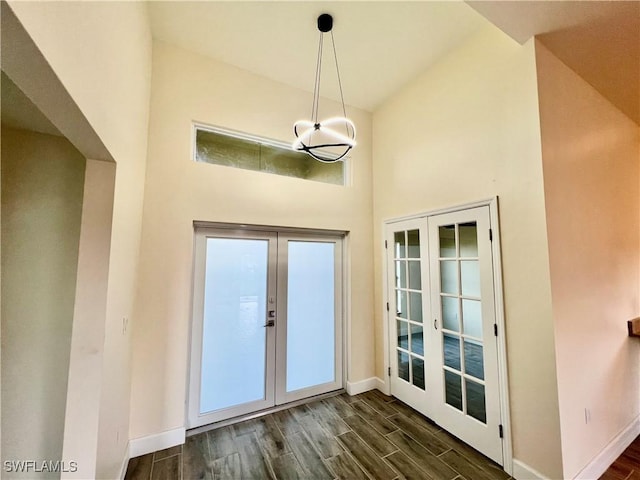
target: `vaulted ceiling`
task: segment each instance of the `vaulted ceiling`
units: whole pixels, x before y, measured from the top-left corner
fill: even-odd
[[[149,7],[153,34],[156,39],[185,48],[301,89],[312,90],[314,80],[318,33],[315,23],[318,15],[325,12],[334,15],[334,33],[346,101],[353,106],[372,111],[397,90],[424,71],[482,27],[492,23],[521,44],[537,34],[548,48],[630,117],[640,124],[640,1],[499,1],[410,1],[406,2],[352,1],[319,2],[315,1],[266,1],[150,2]],[[322,94],[337,100],[339,94],[333,78],[322,87]]]
[[[487,22],[464,2],[370,2],[366,1],[310,2],[237,2],[188,2],[150,2],[149,7],[153,34],[155,38],[205,55],[304,90],[313,90],[319,32],[315,21],[321,13],[330,13],[334,18],[333,30],[346,102],[354,106],[371,111],[398,89],[471,35]],[[335,99],[339,98],[333,62],[329,49],[325,49],[322,94]]]
[[[158,40],[173,44],[304,90],[312,90],[315,71],[318,35],[315,18],[326,11],[334,16],[334,34],[346,102],[371,112],[395,92],[482,28],[492,23],[521,44],[536,35],[557,56],[640,126],[640,1],[491,1],[410,1],[406,2],[360,1],[319,2],[315,1],[160,1],[148,2],[153,35]],[[3,123],[35,122],[39,129],[46,130],[42,118],[34,121],[32,108],[9,108],[19,104],[17,93],[9,83],[3,81]],[[325,56],[322,95],[337,99],[339,95],[330,56]]]

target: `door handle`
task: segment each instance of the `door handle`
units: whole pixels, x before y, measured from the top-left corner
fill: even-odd
[[[275,326],[275,310],[269,310],[268,312],[268,316],[266,324],[265,323],[264,327],[271,327]]]
[[[434,329],[436,330],[438,329],[438,325],[437,321],[438,323],[437,319],[434,319]]]

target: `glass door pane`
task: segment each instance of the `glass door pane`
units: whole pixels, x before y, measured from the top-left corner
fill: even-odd
[[[222,238],[206,238],[206,259],[202,345],[202,363],[200,383],[200,414],[215,411],[265,399],[266,369],[266,344],[267,330],[265,326],[267,303],[269,244],[267,240]]]
[[[392,252],[392,258],[395,281],[393,287],[395,308],[396,342],[393,346],[397,360],[395,368],[395,376],[408,384],[421,390],[425,390],[425,384],[424,361],[425,349],[423,325],[423,302],[421,269],[420,232],[419,228],[393,232],[394,245]]]
[[[445,402],[454,408],[482,422],[486,422],[486,404],[484,392],[484,372],[480,288],[480,278],[478,266],[478,241],[476,221],[439,226],[438,237],[440,248],[440,289],[439,293],[441,306],[443,358],[442,360],[445,391]],[[459,305],[462,305],[462,315],[458,317]]]
[[[342,237],[332,236],[283,234],[278,237],[278,284],[277,347],[276,404],[281,404],[332,391],[342,388],[342,282]]]
[[[286,391],[290,392],[335,381],[335,375],[335,245],[331,243],[288,241],[287,349],[286,378]]]

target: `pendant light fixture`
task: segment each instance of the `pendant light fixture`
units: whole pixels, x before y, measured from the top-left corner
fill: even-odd
[[[343,159],[356,144],[355,139],[356,133],[354,123],[346,116],[346,112],[336,52],[335,43],[332,30],[333,24],[333,19],[331,15],[325,13],[318,17],[317,24],[320,34],[312,108],[311,119],[297,121],[294,125],[294,131],[296,138],[292,146],[293,150],[303,151],[321,162],[332,163]],[[332,45],[343,116],[336,116],[323,120],[319,120],[320,83],[322,70],[324,34],[330,32]]]

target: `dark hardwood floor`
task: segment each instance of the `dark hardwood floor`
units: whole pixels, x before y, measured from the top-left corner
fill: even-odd
[[[600,480],[640,480],[640,435],[632,443],[616,460],[600,478]]]
[[[258,479],[339,479],[352,480],[365,479],[505,480],[510,478],[499,466],[447,433],[404,404],[375,390],[354,396],[342,394],[225,427],[188,437],[184,445],[130,459],[125,480]]]

